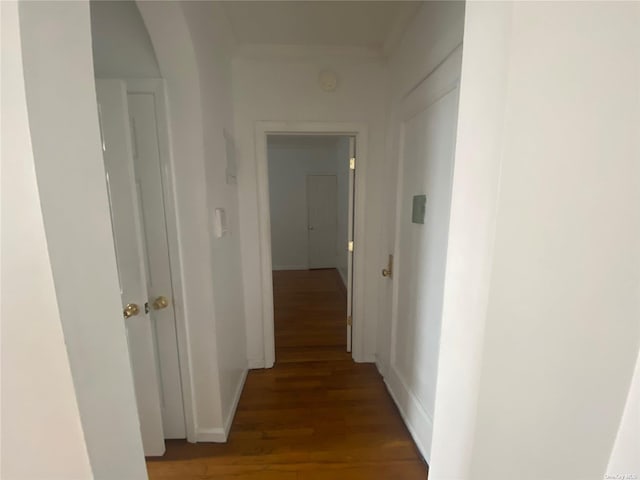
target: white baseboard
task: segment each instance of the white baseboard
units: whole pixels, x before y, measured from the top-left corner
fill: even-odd
[[[251,369],[262,369],[266,368],[264,358],[249,358],[248,361],[248,368]]]
[[[355,358],[353,358],[354,362],[357,363],[375,363],[376,359],[375,355],[368,354],[370,355],[365,355],[361,357]]]
[[[226,443],[227,437],[223,428],[197,428],[196,433],[196,442],[203,442],[222,443]]]
[[[430,463],[430,457],[433,429],[433,421],[431,416],[424,408],[413,392],[406,386],[400,375],[396,371],[392,364],[389,370],[389,374],[384,380],[390,394],[398,408],[405,423],[420,452],[428,464]]]
[[[387,374],[387,366],[376,354],[375,358],[375,362],[374,362],[380,375],[384,378],[386,378]]]
[[[225,442],[230,431],[231,427],[237,408],[240,399],[245,383],[248,372],[248,369],[245,369],[241,376],[235,391],[231,407],[228,413],[224,423],[225,437]]]
[[[225,443],[227,440],[242,392],[245,383],[248,370],[244,370],[236,388],[231,406],[225,419],[223,428],[196,428],[196,442],[202,442]]]
[[[285,266],[279,265],[273,265],[272,268],[273,271],[294,270],[309,270],[308,265],[283,265]]]
[[[345,287],[347,287],[347,280],[348,272],[345,270],[347,269],[337,268],[338,272],[339,273]]]

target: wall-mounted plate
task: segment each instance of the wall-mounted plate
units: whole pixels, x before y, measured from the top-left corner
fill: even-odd
[[[419,224],[424,224],[425,215],[426,211],[426,195],[422,194],[422,195],[413,195],[412,218],[412,223]]]

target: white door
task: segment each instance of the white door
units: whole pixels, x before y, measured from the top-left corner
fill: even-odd
[[[147,302],[147,283],[143,258],[143,244],[135,181],[130,137],[126,87],[123,81],[115,80],[96,80],[96,87],[102,134],[104,163],[108,189],[123,309],[144,450],[146,456],[159,456],[164,454],[165,448],[160,396],[160,387],[152,322],[145,306]]]
[[[129,92],[128,101],[132,137],[136,187],[142,218],[142,232],[144,237],[146,276],[151,316],[156,333],[161,383],[162,414],[165,438],[186,438],[186,433],[176,331],[175,314],[172,287],[172,277],[167,230],[163,189],[163,181],[166,181],[161,164],[160,139],[158,131],[156,92]]]
[[[337,238],[337,175],[307,175],[308,233],[308,252],[310,269],[331,268],[336,268]]]
[[[460,70],[461,50],[453,54],[422,84],[405,99],[399,124],[400,156],[396,227],[393,317],[391,355],[391,374],[396,380],[412,385],[412,393],[417,398],[429,417],[433,417],[444,287],[456,128],[458,93],[457,83]],[[422,365],[421,371],[416,376],[415,365]]]

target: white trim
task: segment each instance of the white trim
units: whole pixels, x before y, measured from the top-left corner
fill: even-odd
[[[288,265],[280,266],[274,265],[272,268],[273,271],[277,271],[296,270],[309,270],[308,265]]]
[[[355,60],[369,62],[381,62],[383,59],[383,52],[381,48],[373,48],[353,46],[317,46],[282,44],[245,44],[236,46],[234,53],[236,58],[255,60],[270,60],[294,62],[315,60],[332,59],[333,62],[340,61],[347,63],[352,62]]]
[[[227,439],[224,428],[217,427],[219,428],[197,428],[195,442],[225,443]]]
[[[182,280],[184,273],[182,266],[182,249],[178,233],[180,229],[177,211],[175,184],[175,157],[173,153],[173,146],[169,124],[170,113],[167,98],[167,92],[164,79],[125,79],[128,93],[153,93],[157,102],[157,123],[159,131],[159,147],[163,181],[163,192],[165,200],[165,213],[169,251],[177,338],[186,432],[188,442],[196,442],[198,437],[195,416],[196,409],[193,388],[192,367],[188,323],[184,308],[184,302],[185,294]]]
[[[245,369],[242,374],[235,391],[231,407],[224,422],[225,442],[229,434],[232,424],[239,402],[244,386],[248,373],[248,369]]]
[[[353,325],[352,358],[357,362],[373,361],[364,356],[365,321],[364,312],[364,295],[365,273],[364,263],[366,243],[364,218],[368,137],[368,128],[366,124],[359,123],[326,122],[258,121],[255,128],[258,198],[259,238],[261,265],[262,317],[265,358],[264,363],[266,368],[272,367],[275,361],[274,321],[271,247],[267,145],[267,134],[304,134],[355,135],[358,152],[358,164],[356,178],[355,204],[356,208],[354,241],[356,246],[353,297]]]
[[[412,21],[417,17],[419,10],[423,7],[423,2],[415,2],[412,6],[402,11],[396,17],[390,28],[382,47],[382,55],[388,60],[399,46]]]
[[[264,358],[249,358],[248,361],[248,369],[261,369],[268,368],[265,364]]]
[[[433,419],[425,409],[419,400],[408,387],[392,365],[389,375],[384,380],[387,389],[398,409],[417,447],[427,463],[430,463],[433,426]],[[428,431],[427,435],[423,434]]]
[[[347,278],[348,274],[344,271],[346,269],[337,268],[336,269],[338,272],[345,288],[347,287]]]
[[[382,358],[378,355],[375,356],[375,360],[374,362],[379,373],[381,377],[382,377],[386,384],[387,371],[387,367]]]
[[[223,428],[197,428],[196,441],[201,442],[226,443],[227,441],[239,402],[244,386],[248,372],[249,371],[245,369],[242,374],[235,391],[233,400],[228,414],[224,421],[224,425]]]

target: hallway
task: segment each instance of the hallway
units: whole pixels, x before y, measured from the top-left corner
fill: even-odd
[[[250,370],[227,444],[190,444],[184,441],[168,440],[166,456],[146,461],[151,480],[204,479],[289,480],[342,479],[425,479],[427,470],[375,366],[371,364],[355,364],[345,349],[345,291],[336,270],[274,271],[275,334],[276,338],[276,365],[272,370]]]

